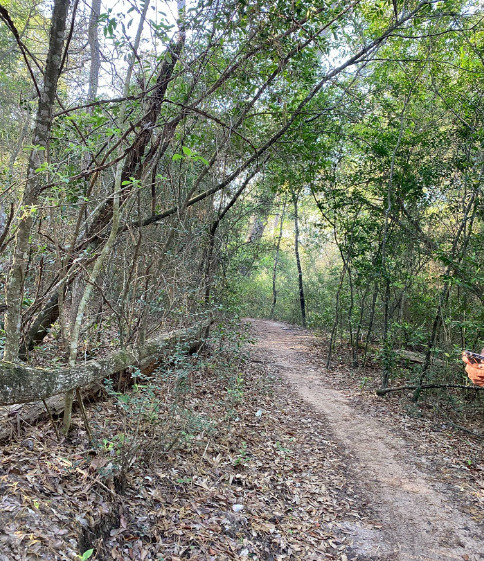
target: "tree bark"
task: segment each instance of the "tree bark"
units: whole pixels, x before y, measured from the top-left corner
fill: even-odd
[[[306,321],[306,308],[304,291],[303,282],[303,276],[300,258],[299,247],[299,230],[298,207],[298,198],[297,194],[293,194],[294,214],[295,236],[295,252],[298,275],[299,299],[301,311],[302,326],[305,328],[307,324]]]
[[[88,39],[90,48],[91,60],[89,80],[89,85],[87,98],[88,102],[94,101],[97,95],[99,77],[100,63],[100,53],[98,31],[98,24],[101,8],[101,0],[92,0],[91,11],[88,32]],[[87,110],[92,113],[92,107]]]
[[[285,214],[286,204],[286,200],[284,200],[282,212],[280,219],[280,228],[279,235],[277,240],[273,271],[272,280],[272,286],[273,298],[271,307],[270,318],[273,319],[274,317],[275,308],[277,301],[277,288],[276,284],[278,263],[279,259],[280,248],[283,232],[283,225]]]
[[[189,350],[196,349],[207,335],[210,323],[209,322],[187,329],[178,330],[149,340],[141,347],[129,347],[115,352],[108,357],[97,360],[92,360],[71,367],[46,369],[30,367],[22,364],[10,362],[0,362],[0,406],[10,405],[35,401],[48,398],[92,383],[131,366],[142,368],[159,360],[178,345],[186,344]]]
[[[21,205],[23,212],[19,221],[15,242],[15,250],[6,293],[6,300],[8,307],[5,323],[6,337],[4,358],[9,361],[17,361],[18,357],[21,329],[21,313],[24,290],[24,281],[28,252],[30,235],[33,219],[40,192],[40,176],[36,170],[41,166],[44,160],[44,153],[49,141],[53,110],[62,60],[63,49],[69,0],[55,0],[51,23],[49,46],[44,76],[44,82],[38,104],[38,108],[32,141],[33,147],[30,153],[27,170],[27,179],[22,199]]]

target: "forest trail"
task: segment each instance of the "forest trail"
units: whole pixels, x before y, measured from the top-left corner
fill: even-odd
[[[360,559],[398,561],[475,561],[484,559],[484,537],[476,524],[457,509],[449,494],[444,492],[435,474],[425,473],[415,465],[415,451],[405,439],[390,432],[382,421],[356,409],[345,392],[331,388],[329,382],[325,382],[326,372],[311,362],[313,336],[307,331],[278,322],[250,319],[258,338],[253,359],[266,363],[267,367],[285,377],[300,395],[327,419],[334,439],[342,445],[353,460],[348,473],[357,478],[356,484],[379,520],[382,528],[380,532],[353,524],[347,524],[353,539],[353,549]]]

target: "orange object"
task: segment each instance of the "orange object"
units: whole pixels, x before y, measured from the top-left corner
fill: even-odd
[[[469,378],[471,379],[473,383],[480,386],[484,386],[484,361],[476,360],[475,355],[463,350],[462,359],[466,364],[466,368],[465,369]],[[484,356],[484,348],[481,352]]]

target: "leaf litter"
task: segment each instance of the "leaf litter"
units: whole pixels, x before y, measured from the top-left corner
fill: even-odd
[[[80,415],[74,415],[71,437],[58,442],[50,423],[24,427],[22,433],[5,445],[0,452],[0,561],[77,560],[88,550],[94,549],[91,559],[120,560],[274,560],[352,560],[350,534],[344,524],[366,520],[367,527],[374,523],[371,512],[354,488],[348,457],[331,438],[324,418],[313,410],[263,363],[248,360],[235,380],[228,381],[209,365],[198,366],[190,374],[183,405],[198,421],[198,430],[186,431],[186,422],[180,414],[169,416],[168,399],[161,386],[157,399],[165,404],[167,440],[178,430],[179,437],[174,446],[164,448],[149,426],[126,426],[115,397],[111,396],[101,403],[88,405],[89,418],[102,445],[90,446]],[[137,430],[139,446],[131,451],[130,463],[125,468],[125,480],[120,484],[114,468],[117,461],[114,435]]]
[[[326,419],[298,396],[265,358],[247,359],[240,373],[232,373],[231,381],[209,363],[194,363],[183,405],[198,421],[198,429],[187,430],[187,422],[168,407],[173,395],[161,388],[156,397],[164,407],[165,434],[157,441],[150,426],[127,426],[120,416],[119,405],[113,396],[88,407],[90,420],[104,446],[91,447],[80,417],[75,415],[72,435],[59,443],[49,423],[24,428],[0,450],[0,561],[21,560],[79,560],[81,555],[93,548],[92,559],[177,561],[184,559],[217,561],[235,559],[275,560],[332,560],[349,561],[380,558],[355,553],[354,541],[380,543],[382,524],[365,494],[360,489],[352,452],[335,442]],[[447,429],[435,431],[435,421],[403,415],[396,398],[382,402],[360,385],[354,373],[342,362],[332,375],[332,382],[344,388],[357,408],[384,419],[397,434],[402,432],[418,446],[420,460],[429,470],[444,467],[442,476],[476,520],[482,517],[483,501],[482,466],[472,438],[463,440]],[[113,436],[130,430],[137,431],[143,437],[133,453],[122,486],[117,480],[113,466],[117,461]],[[179,434],[174,446],[167,446],[175,434]],[[473,452],[473,466],[464,461]]]
[[[471,483],[470,475],[461,462],[463,450],[476,452],[476,443],[465,442],[454,433],[447,442],[448,435],[443,432],[428,432],[417,423],[423,418],[414,418],[404,414],[392,400],[382,400],[367,390],[369,376],[365,376],[365,389],[358,383],[367,371],[349,367],[351,356],[340,347],[335,354],[337,358],[336,364],[330,371],[323,366],[322,340],[305,330],[291,328],[289,334],[283,323],[263,320],[250,320],[259,336],[257,359],[264,356],[274,370],[279,370],[311,407],[323,412],[329,423],[334,439],[346,447],[350,464],[353,468],[354,486],[370,503],[380,523],[369,528],[366,524],[355,525],[350,522],[345,525],[355,542],[353,550],[366,559],[409,560],[440,560],[444,559],[475,561],[484,559],[482,544],[482,505],[474,510],[474,517],[465,507],[470,494],[464,486],[460,487],[460,495],[455,492],[457,486],[464,481]],[[438,468],[443,465],[449,466],[449,462],[459,469],[461,481],[456,480],[449,471],[443,476]],[[482,462],[482,446],[478,454],[474,455],[475,473]],[[442,463],[442,447],[447,443],[446,454]],[[376,380],[379,373],[376,368],[371,383]],[[453,448],[453,444],[458,442],[461,446]],[[439,422],[437,416],[432,422]]]

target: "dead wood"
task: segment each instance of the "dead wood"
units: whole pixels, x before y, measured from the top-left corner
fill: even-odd
[[[69,390],[87,386],[83,392],[85,398],[94,397],[99,391],[99,381],[131,367],[137,367],[143,370],[156,364],[179,345],[186,345],[188,352],[193,352],[199,348],[207,336],[210,324],[208,322],[186,329],[182,329],[150,339],[141,348],[129,348],[116,351],[106,358],[88,361],[73,368],[54,368],[48,369],[31,367],[21,364],[0,362],[0,405],[11,407],[2,407],[0,411],[0,433],[0,441],[10,437],[15,433],[20,422],[33,423],[46,415],[45,400],[51,413],[56,416],[63,412],[64,405],[63,394]],[[13,421],[5,424],[6,419]]]
[[[399,358],[406,360],[412,363],[420,364],[424,364],[425,360],[425,354],[409,351],[402,349],[398,349],[400,350],[395,351]],[[434,357],[432,360],[432,364],[440,366],[444,366],[445,362],[442,360]]]
[[[383,396],[389,393],[400,391],[411,390],[417,390],[440,389],[453,389],[451,388],[459,389],[479,391],[480,390],[484,390],[484,387],[474,386],[475,385],[452,384],[425,384],[421,385],[407,385],[388,388],[380,388],[375,391],[378,396]]]

